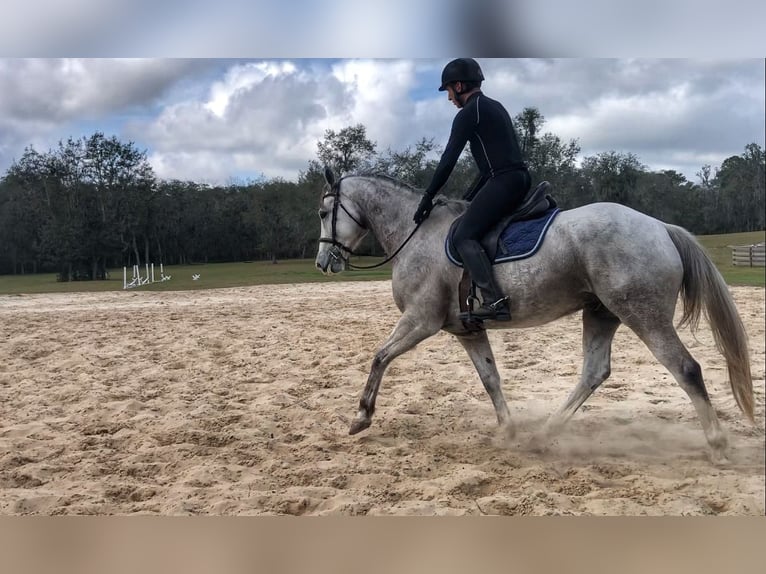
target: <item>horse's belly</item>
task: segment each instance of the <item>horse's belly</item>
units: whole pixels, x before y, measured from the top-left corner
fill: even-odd
[[[521,328],[539,326],[545,324],[582,309],[588,296],[587,289],[581,273],[563,258],[553,256],[542,249],[537,255],[529,259],[510,263],[496,267],[496,275],[500,286],[508,297],[511,306],[512,322],[509,326]]]

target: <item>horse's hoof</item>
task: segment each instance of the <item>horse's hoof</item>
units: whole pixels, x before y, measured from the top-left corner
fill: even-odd
[[[723,450],[710,450],[710,456],[711,462],[716,466],[724,466],[729,465],[731,461]]]
[[[511,441],[515,438],[516,434],[516,428],[514,424],[510,423],[505,423],[500,425],[500,432],[502,437],[507,441]]]
[[[528,444],[528,449],[532,452],[538,454],[545,454],[549,450],[550,446],[551,436],[545,432],[539,432],[532,435]]]
[[[349,431],[349,435],[354,435],[370,427],[371,425],[371,419],[356,419],[351,425]]]

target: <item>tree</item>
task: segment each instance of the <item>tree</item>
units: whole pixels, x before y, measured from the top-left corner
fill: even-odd
[[[29,146],[24,151],[21,159],[12,165],[0,182],[0,272],[25,273],[29,271],[36,272],[44,264],[43,235],[50,214],[46,209],[42,179],[45,166],[45,158]],[[2,265],[3,258],[10,264],[9,268]]]
[[[597,201],[603,201],[620,203],[626,205],[631,205],[631,201],[636,199],[631,197],[634,191],[639,174],[646,169],[633,153],[622,153],[614,151],[610,151],[584,158],[582,165],[582,169]]]
[[[424,188],[429,182],[433,174],[435,163],[427,157],[436,149],[433,138],[423,138],[415,144],[414,149],[410,146],[401,151],[395,151],[389,147],[385,155],[378,156],[372,165],[372,171],[385,174],[405,182],[415,187]]]
[[[745,152],[738,156],[732,156],[724,160],[715,177],[715,181],[720,191],[723,207],[723,214],[727,230],[736,231],[748,231],[761,230],[765,228],[764,199],[766,188],[766,153],[758,144],[752,143],[745,146]]]
[[[137,260],[136,236],[148,240],[153,209],[151,203],[154,178],[144,153],[139,152],[131,143],[126,144],[97,132],[89,138],[60,140],[57,148],[44,154],[28,148],[20,160],[11,166],[5,179],[8,190],[12,190],[16,199],[23,197],[23,205],[14,212],[13,202],[9,202],[3,212],[14,214],[15,228],[23,233],[24,240],[34,251],[36,261],[52,264],[59,272],[62,280],[105,277],[108,259],[114,260],[130,244],[123,236],[131,233]],[[33,257],[28,246],[26,254],[15,250],[13,257]],[[37,226],[32,230],[32,220]]]
[[[0,180],[0,274],[57,271],[65,280],[103,276],[106,268],[151,261],[169,264],[306,257],[316,248],[318,233],[317,203],[324,186],[323,163],[333,166],[337,175],[372,168],[422,189],[430,182],[442,151],[427,137],[401,150],[389,148],[379,156],[361,124],[335,132],[330,129],[318,146],[320,153],[295,182],[278,179],[224,186],[210,186],[188,181],[156,181],[145,155],[132,144],[98,133],[79,139],[70,138],[45,154],[29,147]],[[544,116],[531,107],[515,118],[527,161],[535,179],[547,179],[554,185],[553,195],[564,209],[596,201],[617,201],[697,233],[721,233],[763,229],[766,180],[766,153],[757,143],[745,146],[744,153],[727,158],[718,169],[703,165],[697,185],[673,170],[649,172],[633,154],[611,151],[584,158],[580,168],[576,162],[580,149],[577,139],[564,142],[553,133],[543,132]],[[479,175],[469,150],[465,149],[440,194],[460,198]],[[382,255],[382,249],[370,236],[358,247],[361,254]]]
[[[566,143],[558,136],[550,132],[541,133],[546,119],[536,107],[528,107],[514,118],[514,125],[516,129],[523,158],[529,168],[534,184],[544,180],[552,183],[554,196],[558,198],[563,206],[582,203],[579,198],[581,189],[576,177],[577,173],[576,159],[581,150],[578,140],[573,139]]]
[[[706,164],[701,167],[700,171],[696,173],[697,176],[700,180],[700,185],[705,189],[711,189],[713,186],[711,174],[711,166],[708,164]]]
[[[545,180],[549,181],[557,188],[565,184],[568,178],[572,177],[576,168],[576,160],[581,148],[576,140],[570,140],[567,144],[563,143],[559,137],[547,131],[538,139],[526,158],[527,163],[534,180],[539,181]]]
[[[696,194],[693,185],[686,181],[685,176],[672,170],[665,170],[656,172],[640,171],[629,197],[630,206],[665,222],[681,225],[688,228],[699,224],[701,217],[701,206],[694,201]]]
[[[132,142],[124,143],[114,137],[106,138],[102,132],[97,132],[83,141],[82,161],[83,165],[82,180],[91,186],[95,201],[96,212],[89,214],[88,227],[88,239],[91,244],[92,277],[96,277],[99,267],[104,267],[107,255],[116,250],[132,250],[136,264],[142,263],[137,243],[142,242],[144,263],[150,261],[151,241],[156,239],[156,229],[155,202],[157,195],[153,172],[144,152],[139,151]]]
[[[364,162],[370,159],[375,152],[376,144],[367,138],[365,125],[360,124],[353,126],[346,127],[337,132],[331,129],[326,130],[324,139],[317,144],[319,161],[321,165],[331,167],[339,175],[350,173],[362,166]]]
[[[544,124],[545,119],[537,107],[526,107],[523,111],[516,115],[513,121],[519,140],[521,150],[523,157],[529,157],[537,142],[537,135]]]

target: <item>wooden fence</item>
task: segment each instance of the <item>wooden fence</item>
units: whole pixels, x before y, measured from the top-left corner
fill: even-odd
[[[766,266],[766,243],[760,243],[755,245],[729,246],[732,250],[732,265],[739,266],[762,267]]]

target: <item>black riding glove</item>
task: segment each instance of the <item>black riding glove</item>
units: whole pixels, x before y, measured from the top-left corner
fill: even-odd
[[[417,210],[413,219],[416,224],[419,224],[426,220],[430,213],[433,208],[433,199],[429,194],[425,194],[421,200]]]

